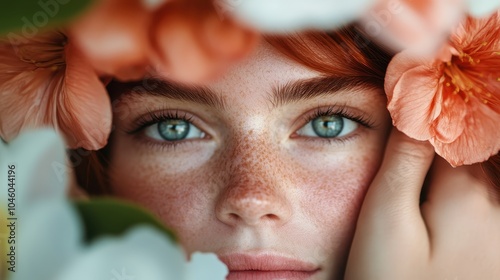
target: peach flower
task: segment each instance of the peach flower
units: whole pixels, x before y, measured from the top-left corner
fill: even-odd
[[[453,29],[462,19],[467,8],[465,0],[377,0],[375,6],[361,18],[360,27],[375,40],[389,47],[395,51],[400,51],[409,47],[413,47],[422,53],[435,53],[436,49],[444,42]]]
[[[469,17],[459,26],[437,57],[429,58],[416,54],[411,50],[406,50],[396,55],[389,64],[385,82],[385,89],[388,96],[388,107],[396,127],[410,137],[420,140],[428,140],[435,148],[436,152],[454,166],[483,162],[500,151],[500,130],[498,126],[500,122],[500,31],[500,12],[498,11],[488,18],[476,19]]]
[[[23,128],[53,127],[63,133],[69,147],[74,148],[81,147],[92,150],[99,149],[105,145],[111,129],[111,108],[110,101],[104,86],[95,72],[83,57],[81,53],[68,39],[64,33],[57,31],[51,31],[29,39],[24,39],[12,44],[6,40],[0,41],[0,105],[0,136],[8,142],[19,134]]]
[[[435,53],[441,44],[443,44],[456,26],[469,14],[475,17],[482,17],[490,15],[496,11],[500,5],[500,0],[376,0],[376,4],[360,19],[362,29],[374,39],[396,51],[400,51],[409,47],[412,47],[424,54]]]
[[[183,82],[200,83],[218,76],[234,61],[244,57],[256,46],[258,36],[256,32],[244,26],[216,9],[211,0],[176,0],[172,1],[118,0],[100,0],[91,10],[75,21],[70,29],[72,37],[89,59],[92,66],[102,75],[114,76],[121,80],[140,79],[153,66],[153,71],[167,78]]]

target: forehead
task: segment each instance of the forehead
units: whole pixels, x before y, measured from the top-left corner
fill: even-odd
[[[250,57],[232,66],[222,78],[208,85],[208,87],[214,91],[227,96],[250,97],[253,99],[260,97],[268,97],[272,89],[278,86],[293,81],[309,79],[320,76],[320,73],[306,67],[286,57],[263,40],[258,47]]]

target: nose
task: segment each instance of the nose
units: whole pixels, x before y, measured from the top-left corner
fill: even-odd
[[[217,209],[217,218],[221,221],[229,225],[235,226],[239,224],[251,226],[256,226],[260,224],[269,224],[280,225],[286,223],[289,219],[291,215],[291,208],[286,198],[271,186],[260,184],[256,181],[254,182],[243,180],[230,187],[225,193],[221,199]]]
[[[248,153],[236,153],[241,156],[232,157],[231,161],[230,174],[228,182],[219,196],[216,207],[216,215],[218,219],[224,223],[233,226],[242,225],[251,226],[266,225],[278,226],[288,222],[292,214],[292,209],[289,195],[291,189],[288,182],[285,178],[278,156],[272,156],[269,154],[263,158],[263,151],[251,149]]]

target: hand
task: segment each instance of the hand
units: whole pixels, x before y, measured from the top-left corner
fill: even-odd
[[[345,279],[398,279],[450,279],[500,279],[500,206],[488,193],[489,186],[478,178],[477,166],[467,166],[452,168],[447,162],[437,157],[430,169],[435,153],[427,142],[420,142],[409,138],[394,129],[389,141],[382,166],[367,193],[360,214],[348,261]],[[429,188],[424,201],[420,204],[420,194],[430,167]]]

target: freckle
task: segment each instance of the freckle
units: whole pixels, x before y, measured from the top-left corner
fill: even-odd
[[[231,175],[230,181],[228,187],[230,188],[227,192],[225,196],[230,198],[235,207],[249,211],[258,211],[261,209],[248,209],[248,203],[252,203],[252,207],[255,208],[255,200],[263,203],[263,208],[267,204],[276,199],[276,191],[279,191],[283,181],[282,177],[286,171],[280,161],[275,160],[276,153],[270,149],[267,137],[264,135],[256,135],[254,130],[249,130],[245,134],[236,136],[237,141],[232,148],[229,171]]]

